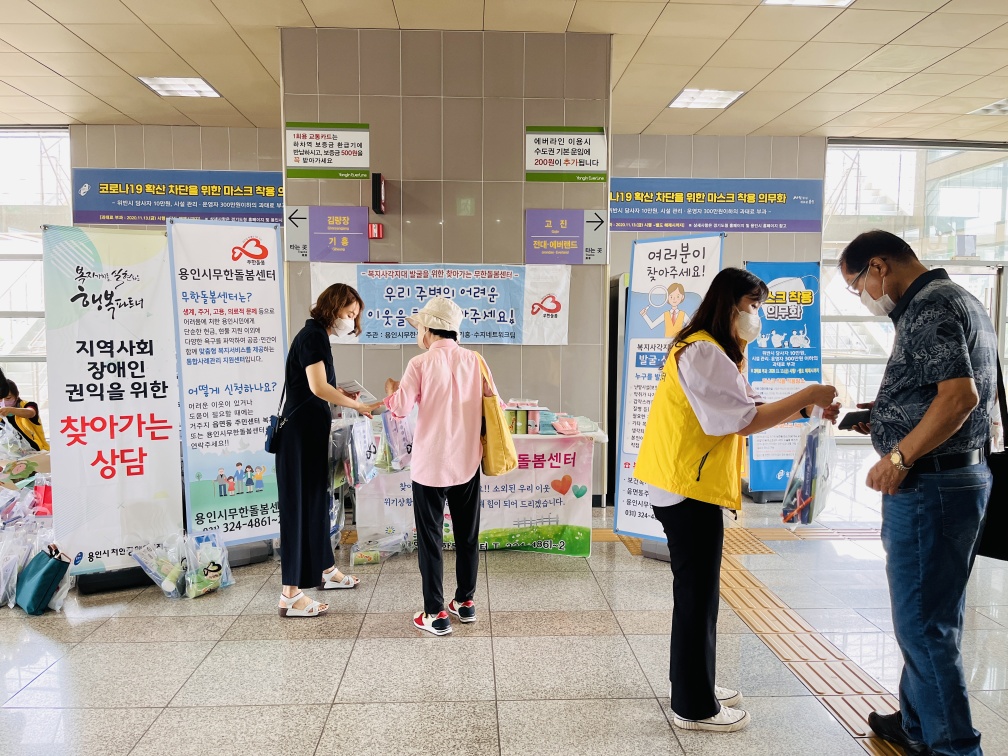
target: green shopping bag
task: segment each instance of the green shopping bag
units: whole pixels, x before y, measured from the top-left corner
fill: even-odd
[[[69,567],[69,558],[62,554],[56,544],[50,544],[47,551],[40,552],[25,566],[18,578],[16,590],[16,602],[28,615],[40,615],[44,613],[58,588]]]

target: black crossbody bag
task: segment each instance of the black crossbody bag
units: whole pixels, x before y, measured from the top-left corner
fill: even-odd
[[[981,531],[977,551],[978,555],[1008,562],[1008,451],[989,454],[987,460],[993,479],[991,493]],[[997,384],[997,393],[1002,426],[1002,431],[1005,435],[1005,449],[1008,450],[1008,408],[1000,359],[998,359]]]
[[[295,413],[308,402],[311,398],[307,399],[295,407],[286,417],[281,414],[281,410],[283,406],[286,389],[286,381],[285,381],[278,406],[277,414],[271,416],[266,430],[265,447],[265,451],[271,454],[276,454],[279,447],[280,439],[280,433],[284,426]]]

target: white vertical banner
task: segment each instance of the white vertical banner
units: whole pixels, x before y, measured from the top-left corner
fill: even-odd
[[[81,574],[136,566],[130,554],[135,547],[182,531],[182,496],[178,455],[180,443],[175,335],[170,292],[164,282],[170,273],[164,232],[105,230],[50,226],[43,233],[43,268],[46,310],[47,361],[53,434],[51,441],[54,535],[61,548],[72,557],[71,572]]]
[[[270,415],[275,414],[283,387],[286,349],[283,286],[283,253],[278,225],[186,220],[169,220],[168,233],[175,318],[177,322],[179,391],[181,402],[187,528],[191,533],[220,528],[230,544],[269,539],[279,535],[279,514],[274,455],[265,452],[265,433]]]
[[[633,242],[630,281],[627,299],[626,326],[618,456],[618,482],[614,530],[619,533],[661,541],[666,540],[663,529],[654,516],[646,486],[634,477],[635,466],[653,398],[661,376],[670,345],[696,312],[713,279],[721,269],[723,236],[715,234]]]

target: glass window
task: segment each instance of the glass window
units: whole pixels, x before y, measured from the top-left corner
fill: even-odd
[[[53,422],[48,413],[48,399],[41,229],[46,224],[70,225],[71,221],[70,142],[67,129],[34,129],[0,128],[0,242],[0,365],[7,376],[17,384],[22,398],[39,403],[45,429],[48,435]]]

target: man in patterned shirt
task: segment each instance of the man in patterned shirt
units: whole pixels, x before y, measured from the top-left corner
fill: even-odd
[[[900,686],[900,713],[890,715],[871,714],[868,721],[878,736],[903,746],[907,753],[982,756],[979,733],[973,727],[960,650],[966,589],[991,488],[991,475],[985,461],[996,403],[997,336],[983,305],[940,269],[929,271],[900,237],[878,229],[857,236],[842,253],[839,268],[850,289],[873,315],[890,317],[896,328],[893,349],[877,396],[871,408],[870,429],[873,445],[882,458],[868,473],[867,486],[882,493],[882,533],[895,634],[905,661]]]

